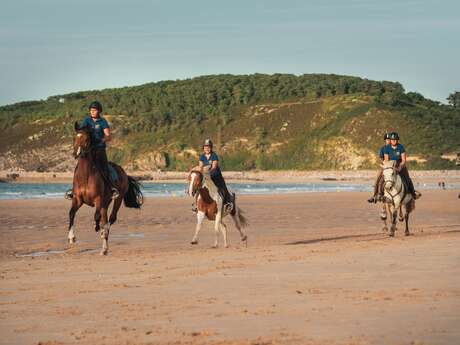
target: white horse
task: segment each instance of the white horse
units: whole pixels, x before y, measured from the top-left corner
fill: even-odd
[[[411,194],[407,192],[407,188],[404,184],[401,177],[397,172],[396,167],[396,161],[385,161],[382,163],[384,182],[384,203],[386,206],[386,213],[391,216],[391,227],[389,235],[393,237],[396,230],[396,219],[399,209],[399,219],[401,222],[405,220],[405,235],[409,236],[410,234],[408,225],[409,215],[415,208],[415,201]],[[387,219],[386,214],[380,218],[384,221],[384,231],[388,231],[386,219]],[[402,206],[405,210],[404,217],[402,213]]]
[[[227,235],[227,228],[222,219],[229,213],[223,210],[223,200],[219,193],[217,188],[211,179],[208,166],[201,169],[198,167],[191,170],[188,177],[189,186],[187,191],[189,196],[195,197],[198,192],[197,203],[197,220],[196,231],[190,244],[194,245],[198,244],[198,237],[204,219],[214,220],[215,240],[213,247],[218,248],[218,243],[219,231],[223,236],[224,246],[228,248]],[[247,220],[242,214],[242,210],[235,204],[230,214],[239,233],[242,241],[247,245],[247,237],[242,230],[247,224]]]

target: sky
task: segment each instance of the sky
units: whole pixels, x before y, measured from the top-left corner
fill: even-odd
[[[50,96],[78,91],[137,85],[154,81],[184,79],[202,75],[217,74],[288,73],[300,75],[306,73],[327,73],[357,76],[374,80],[398,81],[409,91],[419,92],[426,97],[443,102],[449,94],[460,89],[460,1],[442,0],[388,0],[384,1],[340,0],[231,0],[169,0],[165,1],[147,0],[0,0],[0,105],[30,100],[45,99]]]

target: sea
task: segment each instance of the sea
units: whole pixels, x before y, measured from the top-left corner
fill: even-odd
[[[339,192],[346,192],[361,191],[371,192],[374,188],[369,184],[330,182],[323,183],[229,183],[229,188],[236,193],[240,195],[259,195],[291,193]],[[65,183],[0,183],[0,200],[11,199],[61,198],[63,198],[65,191],[71,188],[71,184]],[[184,196],[187,186],[185,183],[166,183],[142,183],[142,190],[145,197],[179,197]],[[438,184],[424,184],[422,185],[416,185],[416,189],[424,190],[429,189],[439,189]],[[459,183],[446,184],[445,189],[460,189],[460,184]]]

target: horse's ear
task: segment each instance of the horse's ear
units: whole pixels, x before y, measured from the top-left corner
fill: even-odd
[[[80,126],[78,122],[76,121],[74,125],[75,131],[76,131],[80,130]]]

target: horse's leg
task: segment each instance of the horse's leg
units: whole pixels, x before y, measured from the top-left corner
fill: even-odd
[[[396,225],[398,209],[397,207],[393,207],[393,209],[392,210],[390,206],[390,208],[391,212],[390,212],[392,219],[392,223],[389,236],[390,235],[391,237],[395,237],[394,236],[396,229]]]
[[[247,241],[247,237],[242,230],[242,229],[239,218],[239,208],[236,208],[236,211],[234,215],[232,215],[232,218],[236,227],[240,234],[241,241],[245,242]]]
[[[408,209],[408,206],[406,205],[405,222],[405,236],[409,236],[410,234],[408,224],[410,212]]]
[[[383,207],[382,212],[380,216],[380,217],[384,223],[384,227],[381,229],[385,232],[388,232],[387,218],[388,218],[387,214],[389,213],[389,209],[388,211],[389,205],[387,203],[383,203]],[[384,214],[384,218],[383,216]]]
[[[116,222],[117,218],[117,214],[121,206],[123,198],[122,197],[120,193],[120,196],[114,200],[113,208],[112,209],[109,220],[109,224],[112,225]]]
[[[95,226],[95,230],[97,233],[100,229],[101,213],[102,205],[102,201],[100,197],[98,197],[95,201],[95,212],[94,216]]]
[[[68,236],[68,240],[70,244],[76,243],[76,239],[74,227],[74,222],[75,216],[79,208],[81,207],[82,203],[74,197],[73,199],[72,197],[72,205],[70,210],[69,211],[69,219]]]
[[[220,223],[220,229],[222,233],[223,237],[224,245],[225,248],[228,248],[227,237],[227,228],[224,222],[222,220]]]
[[[102,226],[101,237],[103,242],[102,245],[102,249],[100,253],[102,255],[107,255],[108,251],[108,241],[110,228],[110,224],[108,223],[107,214],[108,205],[107,205],[101,208],[101,220]]]
[[[399,220],[400,222],[404,221],[405,217],[404,218],[402,207],[402,203],[399,208]]]
[[[217,248],[218,246],[218,240],[220,229],[220,225],[222,221],[222,215],[221,210],[222,208],[219,204],[218,208],[219,207],[218,211],[216,215],[214,227],[215,233],[215,239],[214,243],[213,248]]]
[[[205,217],[205,213],[202,211],[198,211],[197,214],[197,222],[196,229],[195,233],[191,242],[192,245],[194,245],[198,244],[198,236],[202,226],[203,221]]]

